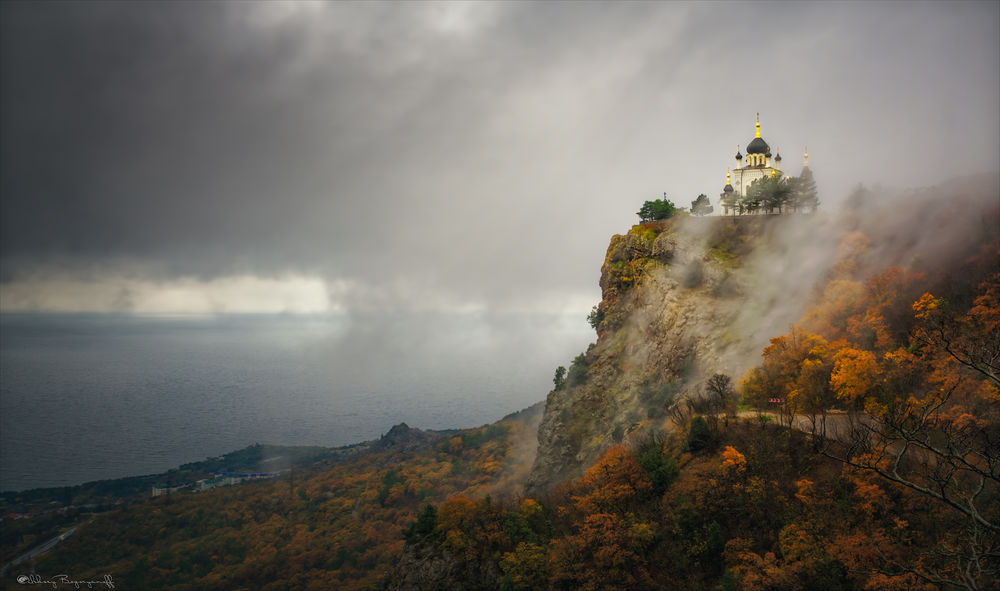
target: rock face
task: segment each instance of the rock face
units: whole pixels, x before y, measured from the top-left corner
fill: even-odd
[[[601,272],[602,297],[596,343],[570,367],[564,387],[548,393],[545,412],[538,431],[539,449],[525,492],[539,495],[561,481],[578,476],[610,445],[636,436],[644,430],[665,425],[666,405],[684,396],[700,396],[704,382],[716,372],[737,379],[756,362],[769,337],[782,332],[802,313],[802,303],[793,299],[776,306],[773,300],[782,292],[774,277],[788,275],[785,266],[794,241],[783,228],[791,223],[807,223],[801,219],[751,216],[740,218],[686,218],[636,225],[626,234],[612,237]]]
[[[481,564],[475,561],[462,560],[446,550],[438,554],[421,551],[408,544],[402,551],[394,568],[387,572],[379,588],[384,591],[430,591],[434,590],[463,591],[474,591],[489,587],[483,584],[487,581],[499,581],[501,575],[493,564]],[[490,570],[484,573],[478,569],[484,565]]]
[[[439,437],[421,430],[412,428],[404,422],[392,427],[389,432],[381,436],[379,440],[373,442],[372,449],[380,451],[386,449],[393,448],[399,451],[411,451],[424,447],[433,442],[439,439]]]

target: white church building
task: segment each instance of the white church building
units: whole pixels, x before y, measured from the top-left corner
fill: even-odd
[[[777,148],[772,159],[771,147],[761,136],[759,116],[758,112],[755,124],[755,136],[746,147],[746,156],[741,154],[739,145],[735,157],[735,167],[726,173],[726,183],[720,197],[718,207],[714,209],[717,215],[732,215],[735,202],[747,195],[748,189],[754,181],[764,178],[784,175],[781,169],[782,158]],[[805,166],[808,167],[808,154],[805,154]]]

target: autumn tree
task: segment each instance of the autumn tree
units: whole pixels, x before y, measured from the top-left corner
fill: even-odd
[[[957,315],[947,301],[925,292],[913,305],[913,310],[919,322],[914,336],[919,343],[944,352],[956,362],[986,377],[995,386],[1000,387],[1000,299],[1000,273],[980,285],[983,293],[976,298],[972,307],[964,316]]]
[[[851,402],[864,401],[865,415],[852,422],[846,452],[838,453],[832,445],[825,452],[857,469],[871,473],[933,501],[960,519],[941,520],[942,533],[937,553],[950,557],[946,564],[924,560],[913,563],[895,563],[890,566],[932,583],[978,590],[984,581],[996,580],[1000,550],[1000,399],[997,388],[994,348],[1000,338],[995,277],[980,286],[981,293],[966,314],[942,310],[944,303],[927,293],[913,304],[916,326],[911,347],[917,354],[902,349],[877,356],[871,352],[847,348],[838,353],[830,384],[842,399]]]
[[[819,335],[802,331],[794,327],[789,334],[771,339],[771,344],[762,351],[762,365],[749,371],[743,379],[744,398],[760,411],[767,407],[775,408],[783,421],[791,421],[794,415],[802,415],[809,419],[814,436],[824,436],[826,427],[826,411],[833,406],[835,401],[829,383],[833,362],[834,353],[842,343],[830,343]],[[767,402],[776,399],[784,401],[775,405]]]
[[[520,542],[513,551],[503,554],[499,564],[503,574],[500,584],[500,591],[544,591],[548,589],[549,571],[547,548],[536,543]]]
[[[639,507],[653,487],[635,456],[622,445],[613,447],[594,465],[585,472],[571,496],[573,513],[580,517],[571,533],[553,541],[551,548],[551,588],[558,589],[618,590],[647,589],[656,588],[650,575],[644,550],[654,541],[655,529],[651,524],[637,517]]]

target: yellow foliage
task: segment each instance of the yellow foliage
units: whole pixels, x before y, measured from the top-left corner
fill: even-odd
[[[543,511],[542,506],[536,501],[530,498],[524,498],[520,504],[519,511],[522,516],[527,518],[537,514]]]
[[[853,403],[865,397],[880,378],[881,370],[873,352],[849,348],[843,348],[834,355],[834,366],[830,380],[830,384],[839,399],[847,403]]]
[[[651,524],[640,522],[636,522],[629,525],[628,536],[636,545],[645,546],[652,542],[655,536],[655,529]]]
[[[778,538],[782,556],[789,562],[800,562],[824,554],[818,546],[817,539],[800,524],[793,522],[780,530]]]
[[[933,297],[931,293],[925,292],[912,306],[915,317],[919,319],[924,319],[929,318],[940,305],[940,300]]]

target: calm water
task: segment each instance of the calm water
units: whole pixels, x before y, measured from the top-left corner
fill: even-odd
[[[442,316],[414,318],[270,317],[174,318],[2,315],[0,319],[0,491],[73,484],[93,480],[157,472],[256,443],[338,446],[375,438],[399,422],[430,429],[479,426],[545,398],[555,366],[567,363],[595,337],[583,318],[509,316],[497,318]]]

